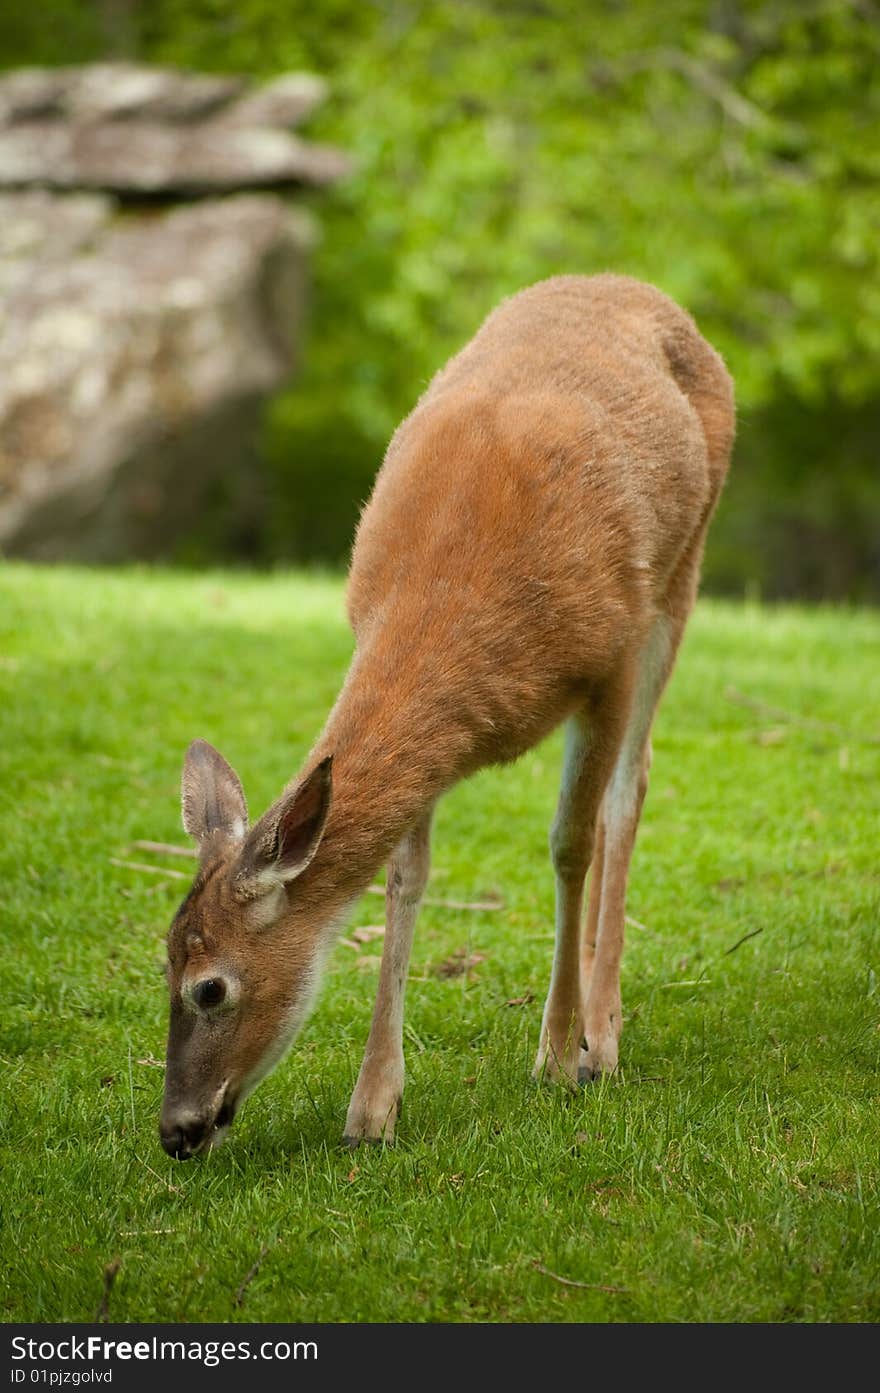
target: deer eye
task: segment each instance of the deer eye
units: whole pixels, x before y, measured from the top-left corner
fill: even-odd
[[[226,996],[226,985],[222,978],[212,978],[201,981],[193,988],[192,999],[201,1008],[215,1007],[223,1002]]]

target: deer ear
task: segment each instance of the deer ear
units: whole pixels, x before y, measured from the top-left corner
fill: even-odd
[[[283,796],[279,804],[254,826],[240,854],[237,881],[246,898],[265,893],[296,878],[307,868],[320,844],[330,807],[332,788],[332,756],[328,756],[299,784]]]
[[[246,802],[240,781],[231,767],[208,742],[198,739],[191,744],[185,758],[182,780],[182,814],[184,830],[196,840],[202,853],[216,835],[236,841],[243,840],[247,827],[248,815]]]

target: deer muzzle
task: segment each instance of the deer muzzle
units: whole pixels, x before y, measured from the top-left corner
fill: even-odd
[[[187,1160],[199,1153],[219,1146],[225,1137],[234,1119],[237,1101],[230,1093],[226,1080],[212,1099],[211,1107],[197,1113],[184,1104],[174,1105],[166,1098],[160,1121],[160,1140],[164,1150],[174,1159]]]

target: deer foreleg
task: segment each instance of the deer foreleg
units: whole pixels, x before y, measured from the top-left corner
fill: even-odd
[[[404,1084],[403,1029],[404,1000],[409,961],[418,908],[429,875],[431,815],[429,811],[398,844],[389,862],[386,892],[386,929],[377,995],[367,1045],[347,1114],[344,1136],[345,1144],[354,1147],[362,1141],[391,1142],[400,1109]]]

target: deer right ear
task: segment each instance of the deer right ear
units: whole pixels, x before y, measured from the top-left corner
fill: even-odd
[[[191,744],[185,758],[182,780],[182,813],[184,829],[197,843],[202,854],[217,835],[235,841],[243,840],[247,828],[248,812],[241,784],[233,769],[208,742],[198,739]]]
[[[287,791],[278,802],[252,828],[240,854],[237,883],[243,899],[253,899],[276,890],[294,880],[308,867],[320,843],[329,811],[332,792],[332,756],[326,756],[302,782]]]

